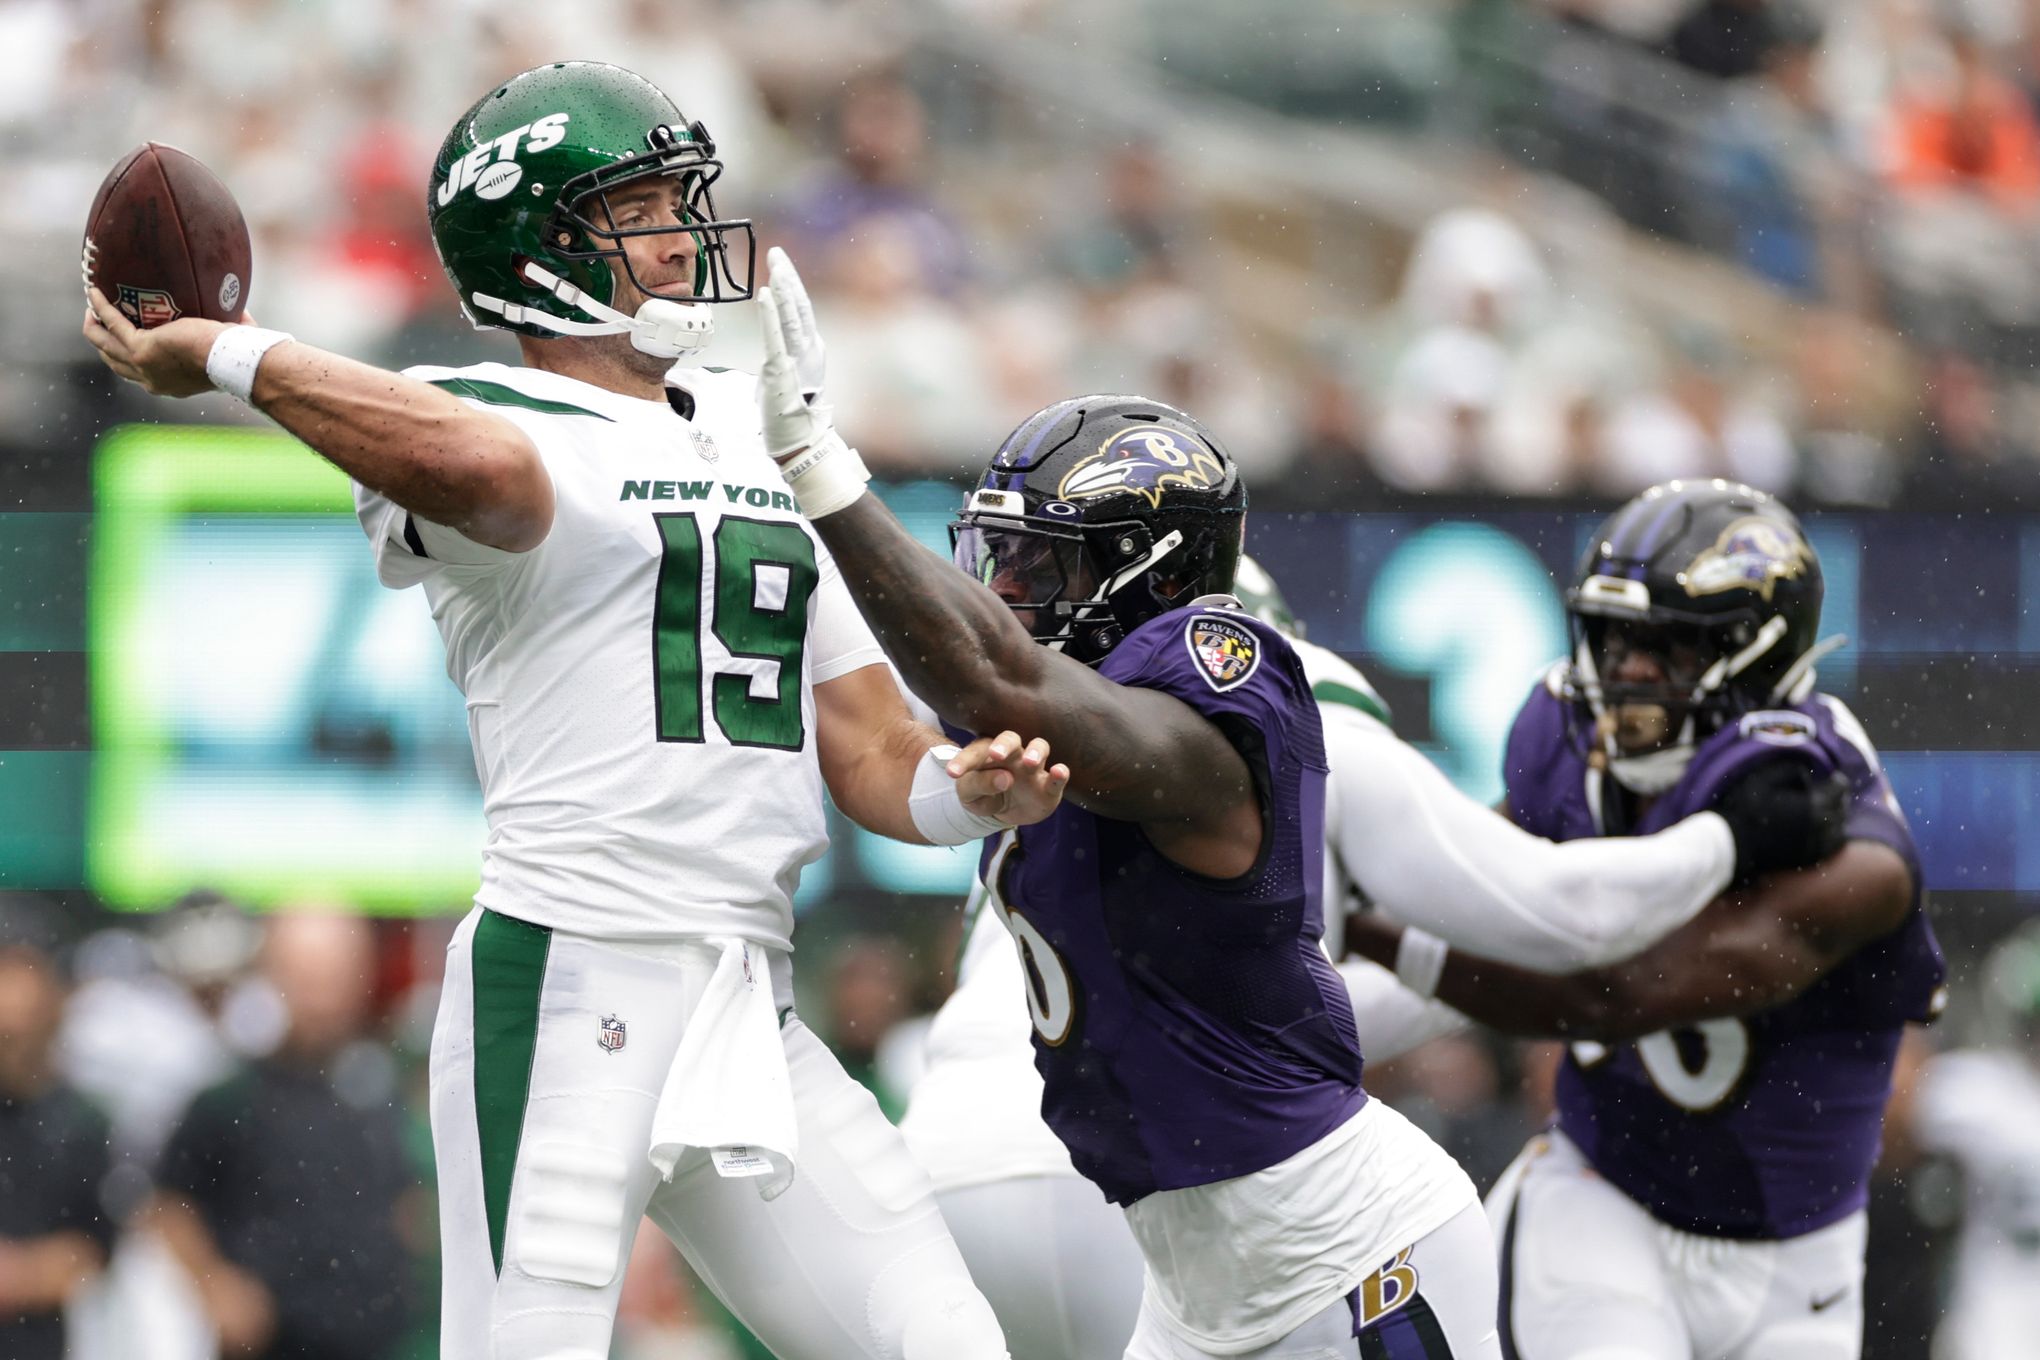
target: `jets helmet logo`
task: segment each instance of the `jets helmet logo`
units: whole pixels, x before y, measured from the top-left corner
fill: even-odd
[[[1805,571],[1809,555],[1804,541],[1786,525],[1765,517],[1750,516],[1730,524],[1712,546],[1702,551],[1677,578],[1691,597],[1741,588],[1752,590],[1769,602],[1777,581],[1795,579]]]
[[[1145,496],[1151,506],[1159,507],[1162,490],[1171,485],[1203,490],[1224,486],[1227,470],[1219,458],[1192,437],[1163,427],[1150,425],[1120,432],[1110,439],[1094,454],[1078,462],[1061,480],[1057,492],[1059,499],[1075,502],[1121,492],[1133,492]]]
[[[437,206],[446,207],[463,191],[472,187],[477,197],[491,200],[503,198],[519,183],[524,169],[517,159],[522,153],[548,150],[565,139],[570,113],[558,112],[516,127],[478,144],[464,156],[446,166],[446,178],[436,187]]]
[[[1186,628],[1186,644],[1202,675],[1216,692],[1225,692],[1245,682],[1255,670],[1261,657],[1261,643],[1251,630],[1235,622],[1210,615],[1198,615],[1190,620]]]

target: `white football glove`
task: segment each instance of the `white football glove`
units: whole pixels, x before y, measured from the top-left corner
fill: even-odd
[[[801,394],[810,405],[821,403],[826,371],[826,348],[818,332],[813,309],[803,282],[783,249],[774,245],[768,252],[768,286],[779,317],[781,333],[793,363]]]
[[[803,513],[812,520],[842,509],[861,496],[870,477],[859,456],[833,429],[831,409],[818,395],[826,358],[806,293],[782,251],[773,250],[771,283],[757,294],[765,358],[758,378],[762,433],[767,451],[778,464]],[[782,285],[790,290],[785,299],[775,295]]]

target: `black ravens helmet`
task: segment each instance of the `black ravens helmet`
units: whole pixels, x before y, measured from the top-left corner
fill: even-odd
[[[1092,395],[1059,402],[1030,416],[1004,440],[951,532],[957,564],[1000,594],[1039,641],[1093,665],[1145,620],[1206,594],[1230,591],[1241,550],[1247,497],[1234,462],[1211,432],[1187,413],[1156,400],[1130,395]]]
[[[1793,514],[1771,496],[1741,484],[1714,480],[1669,482],[1649,489],[1623,506],[1597,530],[1566,596],[1574,652],[1563,685],[1593,727],[1593,739],[1619,781],[1635,792],[1654,795],[1677,781],[1696,746],[1741,713],[1798,702],[1814,687],[1814,664],[1827,648],[1815,646],[1824,585],[1818,558]]]

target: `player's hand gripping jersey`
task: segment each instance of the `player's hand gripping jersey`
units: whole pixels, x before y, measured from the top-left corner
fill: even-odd
[[[603,936],[732,935],[787,949],[797,873],[824,850],[823,786],[814,741],[813,685],[884,659],[761,445],[754,377],[740,372],[675,369],[672,403],[641,400],[537,369],[484,364],[463,369],[417,368],[408,371],[518,424],[538,447],[555,486],[555,521],[541,545],[522,555],[480,545],[356,486],[357,508],[386,586],[424,585],[447,650],[449,675],[465,696],[488,824],[479,905],[532,923]]]
[[[1944,969],[1916,887],[1913,911],[1896,931],[1863,947],[1790,1002],[1750,1017],[1718,1019],[1614,1048],[1575,1043],[1558,1079],[1559,1126],[1600,1174],[1667,1224],[1688,1232],[1745,1239],[1787,1239],[1833,1223],[1863,1207],[1903,1025],[1933,1017]],[[1910,832],[1861,725],[1840,701],[1818,694],[1789,706],[1747,713],[1699,745],[1684,773],[1632,827],[1608,824],[1617,789],[1589,759],[1577,731],[1577,714],[1555,693],[1558,671],[1533,693],[1511,731],[1505,765],[1509,808],[1524,828],[1554,840],[1652,832],[1710,805],[1741,776],[1762,762],[1790,758],[1845,775],[1853,791],[1846,834],[1883,843],[1901,855],[1919,885],[1921,868]]]

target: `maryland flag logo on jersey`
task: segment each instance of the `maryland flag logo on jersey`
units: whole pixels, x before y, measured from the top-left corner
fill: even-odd
[[[1223,693],[1244,683],[1255,670],[1261,657],[1261,643],[1251,630],[1235,622],[1211,615],[1200,614],[1190,620],[1186,629],[1186,643],[1200,673],[1215,691]]]
[[[1808,567],[1809,551],[1805,542],[1788,526],[1768,516],[1748,516],[1727,526],[1712,546],[1701,551],[1678,578],[1690,597],[1740,588],[1750,589],[1769,602],[1776,582],[1797,578]]]
[[[1058,499],[1075,502],[1125,492],[1143,495],[1151,507],[1159,507],[1163,488],[1174,485],[1207,490],[1224,484],[1227,472],[1221,460],[1194,438],[1160,426],[1145,425],[1113,436],[1096,453],[1074,464],[1061,480],[1057,492]]]

